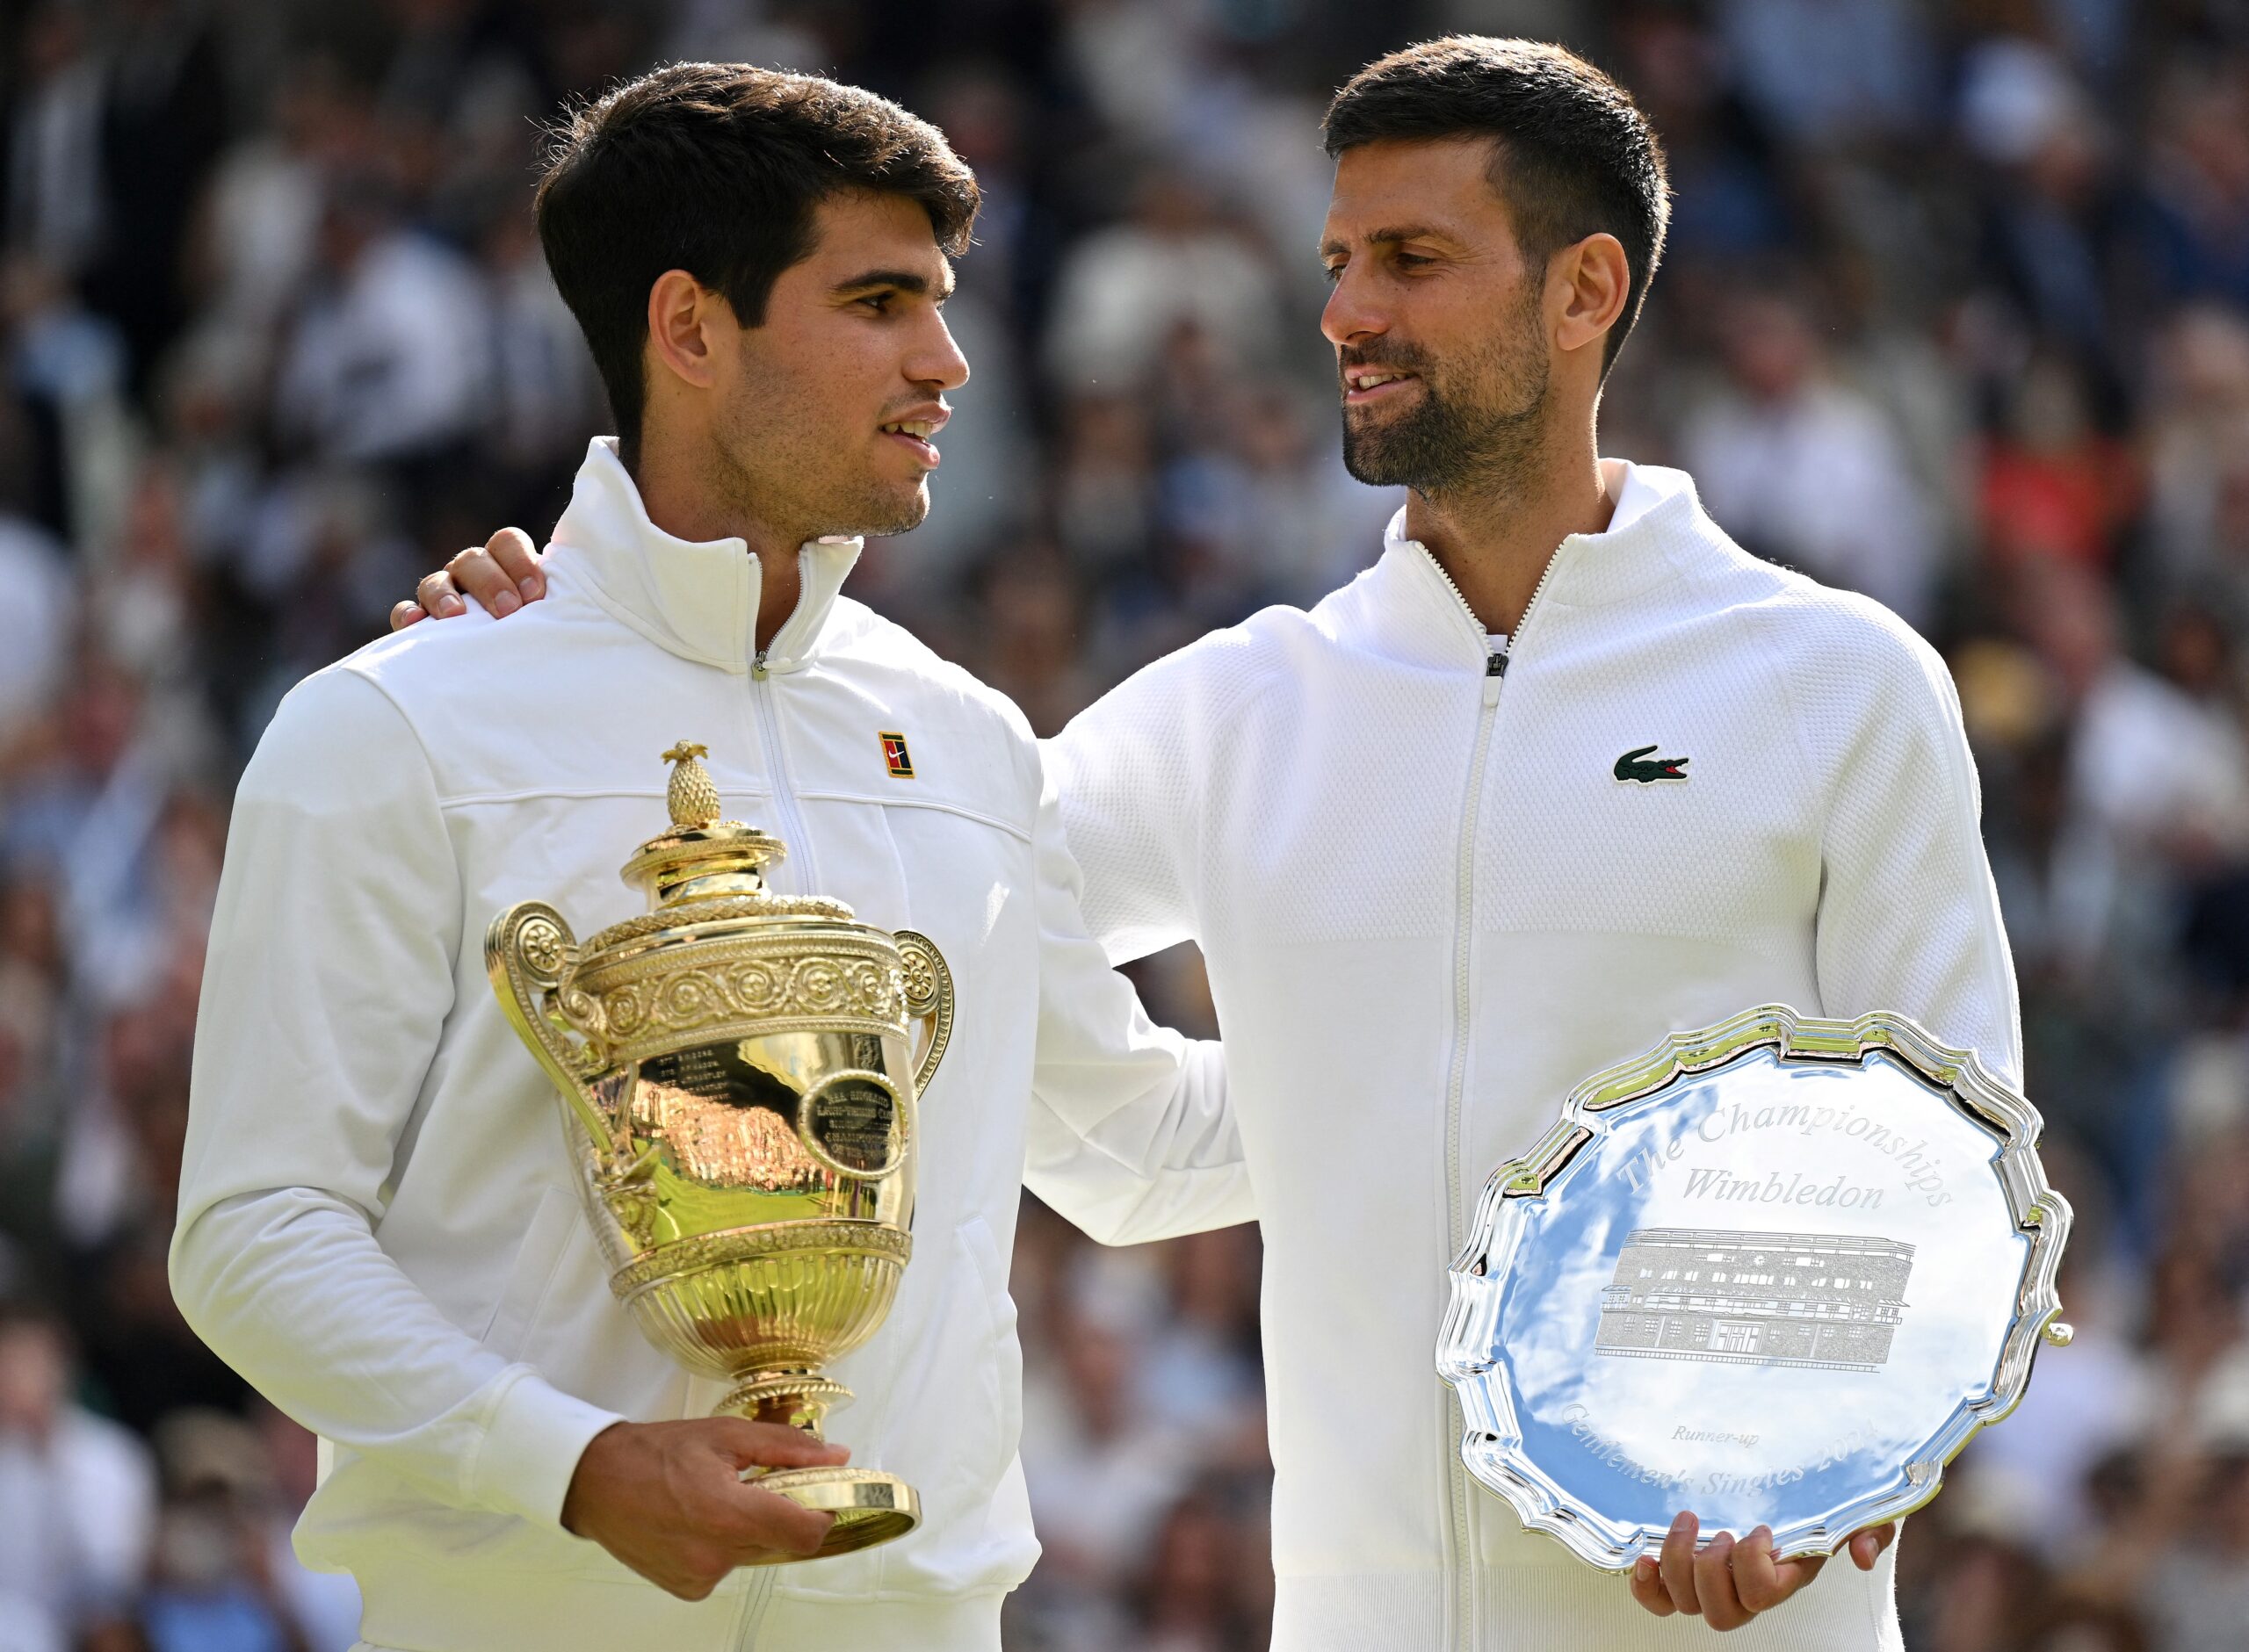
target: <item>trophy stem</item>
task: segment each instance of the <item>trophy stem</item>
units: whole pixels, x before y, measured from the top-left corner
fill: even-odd
[[[736,1415],[755,1421],[780,1423],[801,1429],[815,1439],[824,1439],[821,1425],[828,1412],[848,1403],[853,1396],[849,1388],[807,1367],[780,1367],[758,1371],[730,1390],[714,1409],[713,1415]]]

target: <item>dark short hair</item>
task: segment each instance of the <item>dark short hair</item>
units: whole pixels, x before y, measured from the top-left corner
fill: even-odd
[[[1627,256],[1629,285],[1624,309],[1605,343],[1604,375],[1636,321],[1663,247],[1670,210],[1663,150],[1650,124],[1626,91],[1601,70],[1558,46],[1463,34],[1426,42],[1389,54],[1364,67],[1336,93],[1323,123],[1325,146],[1331,157],[1371,141],[1484,136],[1495,141],[1493,180],[1526,254],[1537,261],[1596,232],[1616,235]]]
[[[664,271],[680,268],[724,296],[744,327],[762,325],[774,281],[812,251],[815,211],[825,199],[852,190],[901,194],[924,207],[938,244],[952,256],[965,250],[980,198],[973,174],[936,128],[886,98],[822,78],[736,64],[683,63],[656,69],[571,111],[555,129],[534,206],[544,253],[560,292],[581,324],[604,384],[627,462],[637,451],[645,398],[643,360],[649,289]]]

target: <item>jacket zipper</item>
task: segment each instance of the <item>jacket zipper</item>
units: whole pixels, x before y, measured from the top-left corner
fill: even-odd
[[[1484,626],[1443,566],[1424,545],[1421,549],[1486,648],[1479,712],[1457,851],[1453,1046],[1449,1078],[1444,1143],[1448,1258],[1457,1253],[1465,1237],[1461,1174],[1466,1068],[1470,1044],[1471,972],[1474,916],[1474,865],[1484,780],[1502,685],[1513,653],[1518,649],[1561,550],[1551,556],[1505,649],[1491,647]],[[1472,1521],[1470,1479],[1457,1453],[1462,1421],[1455,1396],[1441,1389],[1449,1494],[1449,1542],[1453,1562],[1453,1641],[1459,1652],[1472,1652],[1476,1583],[1476,1559],[1471,1553]]]
[[[790,777],[775,701],[778,692],[768,666],[769,649],[756,649],[750,667],[750,694],[767,753],[770,775],[788,856],[797,861],[798,871],[794,882],[800,891],[816,891],[821,887],[812,840],[806,831]],[[804,600],[800,588],[799,607]]]
[[[762,1623],[763,1609],[770,1595],[772,1579],[770,1570],[757,1571],[741,1591],[739,1608],[728,1641],[736,1652],[755,1652],[756,1633]]]

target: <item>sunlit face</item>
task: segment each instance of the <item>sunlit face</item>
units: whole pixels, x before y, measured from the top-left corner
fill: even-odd
[[[1531,464],[1549,417],[1551,354],[1544,314],[1544,270],[1526,259],[1491,178],[1492,147],[1484,138],[1373,141],[1340,156],[1320,252],[1334,286],[1321,323],[1337,354],[1347,467],[1363,483],[1407,486],[1427,494],[1506,487]]]
[[[904,196],[855,192],[833,198],[817,210],[814,250],[776,279],[761,326],[736,329],[719,352],[718,460],[730,473],[713,480],[765,520],[807,537],[896,534],[919,524],[929,509],[928,478],[940,462],[935,438],[951,413],[943,393],[966,382],[969,370],[941,314],[954,278],[923,208]]]

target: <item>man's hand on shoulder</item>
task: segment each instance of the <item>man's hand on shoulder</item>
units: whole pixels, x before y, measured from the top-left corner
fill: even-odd
[[[1667,1536],[1660,1560],[1642,1557],[1629,1575],[1633,1598],[1660,1618],[1678,1612],[1701,1616],[1712,1630],[1736,1629],[1784,1602],[1813,1580],[1826,1562],[1826,1556],[1775,1560],[1772,1533],[1762,1526],[1739,1542],[1724,1532],[1697,1553],[1698,1521],[1691,1512],[1681,1513]],[[1869,1572],[1898,1534],[1895,1522],[1863,1529],[1853,1534],[1848,1546],[1853,1563]]]
[[[816,1552],[835,1517],[811,1511],[739,1478],[745,1468],[821,1467],[843,1464],[850,1453],[787,1425],[720,1417],[675,1422],[613,1425],[595,1438],[579,1461],[564,1502],[561,1524],[572,1533],[597,1542],[626,1565],[679,1598],[702,1600],[734,1569],[773,1555],[806,1556]]]
[[[423,578],[417,586],[415,599],[396,603],[390,614],[390,628],[395,631],[427,617],[449,618],[466,612],[464,595],[503,619],[526,603],[540,600],[546,593],[540,554],[527,534],[515,527],[504,527],[494,534],[484,546],[463,549],[444,568]]]

